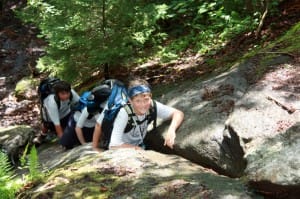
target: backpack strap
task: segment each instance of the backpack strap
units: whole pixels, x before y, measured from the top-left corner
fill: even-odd
[[[54,95],[54,99],[57,105],[57,106],[59,110],[61,105],[59,97],[55,94]],[[72,98],[73,100],[73,95],[71,91],[70,92],[69,104],[71,104]]]
[[[125,110],[128,115],[128,121],[126,126],[125,129],[124,133],[128,133],[132,128],[138,125],[136,119],[135,121],[134,116],[136,116],[134,112],[133,111],[132,107],[128,102],[127,104],[123,106]]]
[[[124,106],[123,106],[129,117],[128,122],[125,128],[125,131],[123,132],[127,133],[134,127],[139,125],[143,123],[147,120],[147,124],[150,124],[153,120],[153,129],[155,129],[157,124],[157,106],[155,101],[153,100],[152,100],[150,109],[148,111],[144,120],[140,121],[135,119],[137,117],[135,113],[134,114],[132,106],[129,103]]]
[[[59,110],[61,105],[59,97],[55,94],[54,95],[54,99],[57,105],[57,106]]]
[[[151,102],[151,106],[149,110],[149,114],[147,114],[148,125],[149,124],[153,121],[153,128],[154,130],[157,126],[157,104],[155,100],[152,100]]]

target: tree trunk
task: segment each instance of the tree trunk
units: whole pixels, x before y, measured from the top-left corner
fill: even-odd
[[[103,0],[102,9],[102,25],[103,39],[104,37],[103,41],[105,42],[107,38],[106,29],[106,25],[107,25],[106,21],[106,17],[105,13],[106,9],[106,2],[107,1]],[[105,80],[110,78],[109,71],[109,64],[107,63],[106,62],[103,66],[104,76]]]

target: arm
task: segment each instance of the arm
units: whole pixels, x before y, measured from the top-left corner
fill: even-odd
[[[58,107],[56,102],[54,98],[54,95],[50,95],[45,99],[44,103],[47,110],[47,113],[51,122],[53,122],[57,136],[60,138],[61,138],[63,134],[63,130],[60,124],[60,120]]]
[[[175,133],[178,127],[179,127],[183,120],[184,116],[183,112],[177,109],[175,109],[171,116],[172,120],[167,132],[165,139],[164,145],[169,147],[172,148],[174,144],[176,136],[176,133]]]
[[[102,131],[101,126],[102,125],[97,122],[95,126],[94,132],[93,135],[92,145],[93,149],[99,152],[100,152],[102,151],[98,148],[99,144],[99,141],[101,137]]]
[[[63,130],[61,126],[59,125],[55,125],[55,130],[58,137],[61,138],[63,134]]]
[[[77,137],[79,141],[82,145],[86,143],[86,142],[83,135],[82,128],[81,128],[77,126],[76,126],[75,130]]]
[[[184,117],[184,116],[183,112],[175,108],[168,106],[156,101],[157,107],[157,117],[162,119],[165,120],[171,119],[171,123],[166,134],[165,139],[164,145],[169,147],[172,148],[174,144],[176,135],[176,131],[182,122]]]
[[[76,134],[79,141],[82,145],[86,143],[85,138],[84,138],[82,129],[84,125],[87,120],[89,113],[88,114],[87,109],[86,107],[80,112],[75,112],[77,113],[81,114],[80,115],[77,121],[75,129]]]
[[[122,108],[119,112],[115,119],[113,128],[110,142],[109,147],[110,149],[123,148],[141,148],[134,145],[129,144],[124,142],[122,138],[123,135],[128,121],[128,115],[124,108]]]

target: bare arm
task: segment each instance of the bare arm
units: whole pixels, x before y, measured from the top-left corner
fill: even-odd
[[[181,111],[177,109],[176,108],[171,117],[172,119],[171,123],[168,129],[168,131],[166,135],[164,145],[169,147],[172,148],[174,144],[176,136],[176,133],[175,133],[177,129],[181,124],[183,120],[184,116],[184,113]]]
[[[83,135],[82,128],[78,127],[75,128],[75,129],[77,137],[79,141],[82,145],[86,143],[86,142]]]
[[[99,147],[98,148],[99,144],[99,141],[101,137],[102,132],[101,125],[98,123],[96,123],[93,135],[92,145],[93,149],[99,152],[101,151]]]
[[[63,134],[63,131],[61,126],[59,125],[55,125],[55,130],[58,137],[61,138]]]

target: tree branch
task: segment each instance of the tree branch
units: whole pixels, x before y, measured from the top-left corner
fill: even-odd
[[[257,30],[256,28],[255,36],[257,39],[258,37],[261,33],[262,28],[264,23],[264,21],[268,13],[269,7],[269,0],[264,0],[265,10],[262,16],[259,24]]]

